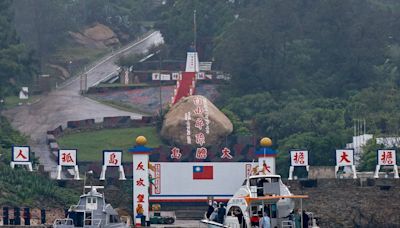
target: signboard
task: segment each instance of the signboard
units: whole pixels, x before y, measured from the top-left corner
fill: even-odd
[[[306,150],[292,150],[291,152],[290,150],[291,162],[291,166],[308,166],[308,151]]]
[[[212,63],[213,62],[200,62],[199,65],[199,70],[202,71],[211,71]]]
[[[15,162],[29,162],[30,160],[30,147],[28,146],[13,146],[12,149],[12,161]]]
[[[133,157],[133,186],[134,214],[134,218],[143,217],[141,216],[146,216],[146,219],[149,219],[148,210],[149,212],[149,203],[148,199],[149,195],[149,183],[148,164],[149,160],[148,158],[148,154],[135,154]]]
[[[59,151],[59,155],[58,162],[60,166],[76,166],[77,164],[77,150],[75,149],[60,149]]]
[[[354,165],[354,150],[352,149],[344,149],[340,150],[336,150],[336,165],[339,166],[350,166]]]
[[[396,165],[396,151],[394,150],[378,150],[378,158],[377,156],[378,165],[380,165],[391,166]]]
[[[205,78],[205,73],[204,72],[200,72],[196,74],[196,79],[199,80],[204,80]]]
[[[28,93],[28,87],[22,87],[20,92],[19,93],[19,99],[27,99],[29,98]]]
[[[152,80],[160,80],[160,73],[152,73]]]
[[[103,165],[110,167],[117,167],[121,166],[122,156],[122,151],[117,151],[119,150],[113,151],[109,151],[105,150],[104,152],[103,150]]]
[[[172,80],[179,80],[180,76],[179,78],[179,73],[178,72],[174,72],[173,74],[172,72]]]
[[[162,74],[160,75],[161,79],[161,80],[166,81],[172,80],[171,79],[171,75],[169,74]]]

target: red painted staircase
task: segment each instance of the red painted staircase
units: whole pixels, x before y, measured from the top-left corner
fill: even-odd
[[[182,98],[184,97],[193,95],[195,90],[195,84],[196,76],[195,78],[196,72],[183,72],[181,76],[182,76],[181,79],[177,81],[177,83],[176,87],[174,91],[174,95],[172,98],[172,105],[176,103]]]

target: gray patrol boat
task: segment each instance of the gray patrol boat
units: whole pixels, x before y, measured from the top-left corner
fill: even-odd
[[[90,186],[91,190],[86,194],[81,195],[79,201],[77,205],[72,205],[69,209],[67,218],[63,219],[56,219],[53,224],[53,228],[73,228],[77,227],[88,228],[128,228],[129,226],[125,223],[121,221],[119,216],[117,212],[110,204],[106,204],[103,194],[100,193],[96,190],[104,187],[94,186]]]

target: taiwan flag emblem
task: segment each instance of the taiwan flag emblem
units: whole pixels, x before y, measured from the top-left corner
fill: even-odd
[[[213,166],[193,166],[193,179],[196,180],[212,180],[213,178]]]

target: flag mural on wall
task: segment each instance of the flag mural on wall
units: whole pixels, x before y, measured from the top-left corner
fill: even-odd
[[[213,166],[193,166],[193,179],[196,180],[212,180],[214,175],[213,174]]]

